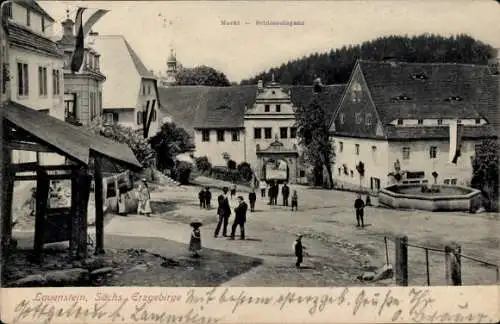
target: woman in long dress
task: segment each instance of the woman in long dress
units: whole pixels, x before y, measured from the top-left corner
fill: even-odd
[[[124,216],[126,216],[127,213],[126,208],[126,196],[127,194],[125,188],[121,188],[119,189],[118,204],[118,214]]]
[[[150,204],[150,194],[147,183],[146,179],[142,179],[142,183],[139,188],[138,214],[141,215],[146,215],[148,218],[152,212]]]
[[[203,223],[196,221],[190,224],[193,229],[190,240],[189,247],[189,251],[192,252],[194,257],[199,257],[199,252],[201,249],[201,233],[199,227],[201,227]]]

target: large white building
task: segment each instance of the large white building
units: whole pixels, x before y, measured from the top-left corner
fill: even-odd
[[[333,173],[339,186],[350,187],[364,187],[375,191],[397,181],[393,174],[402,174],[401,183],[434,183],[433,172],[437,173],[437,183],[468,185],[472,176],[472,160],[478,145],[485,139],[497,137],[489,118],[498,107],[498,98],[494,80],[490,69],[486,66],[444,63],[415,63],[358,61],[353,71],[345,92],[341,100],[331,128],[336,152],[335,162],[332,166]],[[450,137],[456,136],[450,130],[453,123],[458,123],[458,137],[462,140],[461,154],[456,164],[450,161]],[[360,161],[364,164],[365,174],[361,178],[356,168]]]
[[[237,163],[249,162],[258,178],[265,178],[270,174],[272,166],[279,164],[284,168],[290,182],[297,182],[306,176],[306,166],[302,162],[295,123],[295,108],[307,104],[317,95],[328,107],[333,115],[344,85],[322,86],[321,91],[315,92],[312,86],[283,86],[272,80],[267,84],[260,83],[256,86],[207,87],[201,86],[179,86],[160,89],[164,110],[172,116],[175,123],[191,132],[196,147],[195,156],[207,156],[213,165],[225,166],[230,159]]]
[[[6,6],[5,13],[7,20],[8,66],[10,77],[8,95],[12,101],[17,102],[32,109],[43,111],[52,116],[59,119],[64,119],[64,100],[63,96],[64,88],[63,69],[64,63],[63,54],[58,48],[56,43],[51,40],[54,19],[33,0],[15,0]],[[13,162],[28,162],[36,160],[36,154],[28,151],[13,151]],[[51,155],[44,155],[41,163],[57,163],[62,161]]]
[[[155,135],[161,126],[163,118],[159,116],[160,108],[160,103],[158,95],[157,80],[152,72],[148,70],[139,57],[124,37],[120,35],[100,35],[92,32],[87,39],[87,44],[100,54],[100,70],[107,78],[102,87],[102,106],[104,119],[108,123],[117,123],[139,131],[143,130],[149,117],[151,121],[148,137]]]

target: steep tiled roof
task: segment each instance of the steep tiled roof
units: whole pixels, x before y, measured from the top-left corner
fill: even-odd
[[[22,48],[42,54],[49,55],[57,57],[61,57],[64,55],[62,53],[58,48],[56,43],[49,39],[33,32],[27,28],[24,27],[13,22],[9,22],[7,27],[8,39],[10,46],[16,46]]]
[[[249,86],[213,87],[197,86],[177,86],[164,88],[160,87],[159,92],[160,98],[164,111],[172,117],[175,123],[184,128],[192,134],[195,128],[236,128],[243,127],[243,122],[245,110],[245,106],[250,107],[255,103],[257,92],[257,86],[251,85]],[[324,87],[322,92],[318,94],[319,99],[331,108],[327,109],[333,114],[344,89],[345,85],[332,85]],[[314,94],[312,90],[312,86],[290,86],[282,85],[285,91],[291,91],[291,99],[295,106],[299,106],[307,104],[312,98]]]
[[[155,79],[155,77],[153,73],[149,70],[146,67],[140,58],[132,48],[128,42],[124,39],[125,44],[128,50],[134,64],[140,76],[144,78],[151,78]]]
[[[86,43],[101,55],[100,60],[100,70],[107,78],[103,85],[103,109],[134,108],[137,104],[137,97],[139,93],[142,78],[153,78],[147,73],[147,69],[122,35],[96,35],[87,37]]]
[[[52,22],[56,21],[38,4],[35,0],[14,0],[14,2],[37,13],[44,17],[51,22]]]
[[[399,118],[417,118],[421,119],[432,118],[473,118],[481,116],[479,112],[490,109],[491,105],[496,103],[496,99],[487,93],[491,74],[487,66],[447,63],[419,63],[359,61],[360,67],[381,120],[385,124]],[[399,100],[395,98],[403,96],[410,100]],[[459,101],[448,99],[451,97],[459,97]]]

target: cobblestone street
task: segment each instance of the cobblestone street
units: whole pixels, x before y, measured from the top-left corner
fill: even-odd
[[[216,209],[200,210],[197,199],[198,187],[193,186],[184,191],[160,190],[152,194],[154,215],[150,218],[132,215],[128,217],[113,217],[106,226],[106,234],[128,235],[147,237],[159,237],[188,244],[190,229],[189,222],[197,217],[203,222],[202,237],[203,247],[226,251],[263,259],[263,264],[225,283],[229,286],[314,286],[365,285],[355,278],[371,267],[382,267],[385,263],[384,235],[388,237],[388,247],[389,263],[394,264],[394,244],[391,238],[396,235],[407,234],[410,243],[438,248],[451,241],[461,244],[463,254],[495,263],[500,259],[498,233],[500,228],[498,214],[436,213],[417,211],[399,211],[376,207],[368,207],[366,211],[365,229],[356,228],[352,207],[355,194],[348,192],[319,190],[296,186],[299,196],[299,212],[293,212],[281,206],[270,206],[258,197],[255,213],[248,215],[246,228],[248,240],[242,241],[231,241],[224,238],[214,238],[213,233],[216,223]],[[495,270],[463,259],[462,264],[463,285],[491,284],[495,282]],[[409,285],[426,285],[425,255],[423,250],[409,247]],[[445,284],[444,265],[444,253],[430,252],[430,285]],[[304,268],[299,270],[295,269],[292,247],[297,231],[305,235],[303,241],[310,255],[305,257]],[[216,188],[221,183],[200,177],[197,182],[205,185],[212,184],[214,198],[221,192]],[[392,279],[373,284],[380,285],[393,285]],[[242,192],[243,196],[247,199],[247,192]]]

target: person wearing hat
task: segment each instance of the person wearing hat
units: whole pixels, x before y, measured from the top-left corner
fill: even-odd
[[[294,247],[293,245],[295,255],[297,259],[296,263],[296,267],[299,268],[300,268],[300,266],[303,261],[303,256],[305,248],[302,243],[302,234],[297,234],[297,237],[294,243]]]
[[[199,257],[199,252],[202,248],[201,243],[201,233],[199,228],[203,225],[200,221],[194,221],[190,223],[190,225],[193,229],[190,240],[189,247],[189,251],[192,252],[194,257]]]
[[[238,196],[238,200],[239,204],[235,209],[235,218],[234,222],[232,226],[231,237],[232,240],[234,240],[235,236],[236,229],[239,225],[240,229],[240,239],[243,240],[245,239],[245,230],[244,226],[246,221],[246,214],[248,207],[242,196]]]
[[[138,191],[138,214],[141,215],[146,215],[148,218],[152,212],[150,204],[150,193],[148,188],[147,181],[145,178],[143,178]]]
[[[227,231],[228,221],[231,214],[231,208],[229,202],[228,191],[229,191],[227,187],[223,187],[223,193],[217,197],[218,205],[217,212],[219,219],[214,233],[214,237],[217,237],[220,231],[222,226],[222,232],[224,237],[228,236],[227,235]]]
[[[205,207],[206,209],[210,209],[211,208],[211,204],[212,194],[209,187],[206,187],[204,196],[205,200]]]
[[[248,199],[249,197],[250,208],[251,212],[254,212],[255,210],[256,196],[255,189],[252,189],[250,193],[249,194]]]
[[[202,209],[206,207],[206,201],[205,190],[202,188],[201,188],[198,194],[200,209]]]

